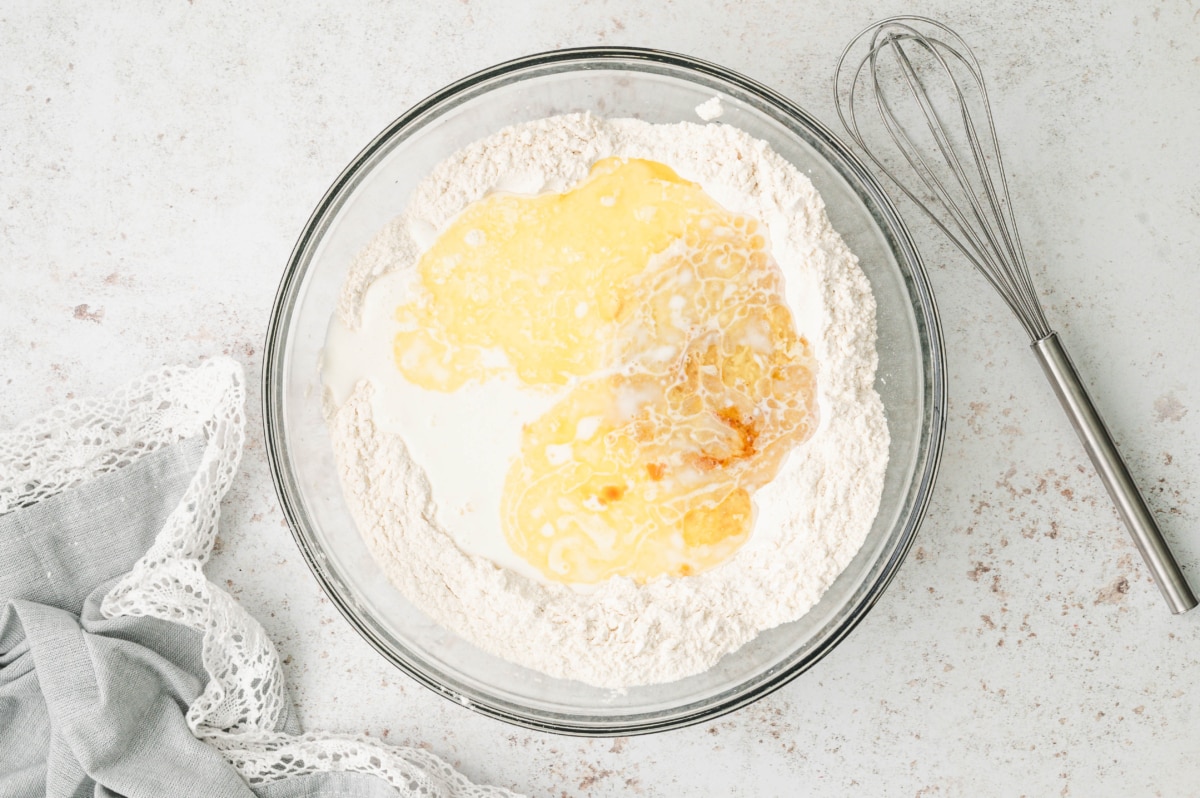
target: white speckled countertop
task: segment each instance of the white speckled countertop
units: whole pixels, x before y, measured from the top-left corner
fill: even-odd
[[[877,17],[915,10],[949,21],[976,47],[988,77],[1027,251],[1045,302],[1193,583],[1200,587],[1200,283],[1200,164],[1193,139],[1200,128],[1200,8],[1194,2],[1058,3],[1050,0],[828,3],[495,2],[344,3],[335,12],[279,2],[254,11],[207,0],[123,3],[118,11],[68,2],[8,3],[0,13],[0,427],[76,395],[105,392],[151,368],[226,352],[245,364],[251,382],[249,442],[209,573],[260,618],[279,648],[306,728],[358,733],[430,747],[473,778],[538,795],[1123,795],[1200,796],[1200,614],[1169,616],[1006,309],[922,219],[913,219],[942,309],[949,367],[949,424],[941,477],[917,544],[889,591],[856,632],[814,669],[772,696],[713,723],[652,737],[588,741],[528,732],[474,714],[413,684],[369,648],[323,597],[282,522],[263,453],[258,386],[268,309],[295,237],[329,183],[366,142],[414,101],[468,72],[517,55],[563,46],[629,43],[680,51],[731,66],[789,95],[832,126],[831,69],[847,37]]]

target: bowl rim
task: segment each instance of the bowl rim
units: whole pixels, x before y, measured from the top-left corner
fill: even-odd
[[[605,46],[556,49],[511,59],[468,75],[423,98],[389,124],[358,153],[331,184],[302,228],[279,284],[265,335],[261,396],[265,448],[272,479],[281,510],[303,558],[327,597],[350,624],[379,654],[422,685],[452,701],[484,715],[533,730],[588,737],[629,736],[669,730],[707,721],[737,710],[781,688],[820,661],[864,619],[891,582],[910,549],[927,510],[940,463],[946,429],[946,390],[945,352],[939,313],[923,262],[908,229],[890,197],[856,154],[825,125],[786,97],[760,83],[728,68],[684,54],[650,48]],[[287,446],[282,433],[282,384],[276,376],[283,372],[287,333],[302,275],[301,262],[313,241],[323,234],[330,211],[341,193],[380,148],[432,110],[481,83],[528,68],[599,61],[642,61],[683,69],[723,81],[759,98],[813,132],[837,159],[830,163],[876,216],[876,222],[909,273],[903,275],[918,299],[921,311],[916,322],[927,338],[929,361],[925,378],[929,412],[929,439],[924,461],[912,477],[917,487],[911,510],[903,520],[901,539],[871,584],[864,583],[865,596],[810,653],[750,688],[687,713],[638,719],[636,715],[595,723],[532,712],[523,713],[509,702],[484,700],[455,690],[386,645],[352,610],[353,601],[323,568],[324,555],[314,549],[303,531],[299,492],[285,464]]]

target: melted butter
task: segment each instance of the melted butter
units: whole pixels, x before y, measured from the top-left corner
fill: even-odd
[[[590,584],[618,574],[645,582],[660,575],[690,575],[727,559],[748,537],[753,524],[752,493],[774,477],[790,450],[817,428],[815,362],[784,301],[782,275],[755,220],[725,211],[697,186],[655,161],[609,158],[596,163],[587,179],[566,193],[526,197],[495,194],[468,207],[423,255],[419,266],[422,296],[395,311],[401,328],[393,342],[394,362],[407,380],[430,390],[447,391],[509,373],[528,386],[566,391],[548,411],[526,426],[506,477],[500,506],[503,531],[511,549],[551,580]]]
[[[591,374],[602,367],[607,334],[627,299],[626,282],[646,268],[649,258],[683,235],[691,212],[686,196],[699,188],[678,178],[667,166],[652,161],[609,158],[594,165],[588,178],[570,192],[529,197],[497,193],[468,206],[422,257],[418,268],[426,293],[421,302],[399,307],[396,317],[402,329],[395,339],[396,362],[407,379],[425,388],[447,391],[512,369],[528,385],[565,386],[570,378]]]

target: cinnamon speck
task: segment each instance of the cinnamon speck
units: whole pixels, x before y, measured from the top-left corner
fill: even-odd
[[[100,325],[104,316],[104,308],[99,308],[92,312],[89,305],[85,303],[75,306],[73,316],[76,320],[92,321]]]
[[[1105,604],[1117,604],[1121,602],[1129,592],[1130,588],[1129,579],[1125,576],[1121,576],[1111,584],[1099,592],[1094,602],[1094,605]]]
[[[978,581],[982,575],[991,571],[991,567],[981,562],[976,562],[975,566],[972,570],[967,572],[967,576],[973,581]]]
[[[1188,414],[1188,410],[1173,393],[1168,393],[1157,398],[1154,403],[1155,418],[1159,422],[1179,422]]]

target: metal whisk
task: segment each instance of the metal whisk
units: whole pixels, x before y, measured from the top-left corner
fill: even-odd
[[[851,137],[892,182],[938,226],[997,291],[1030,336],[1032,348],[1172,612],[1182,613],[1196,606],[1196,600],[1059,339],[1047,321],[1031,279],[1015,221],[986,89],[978,62],[967,44],[947,26],[925,17],[903,16],[886,19],[865,29],[848,44],[838,62],[833,81],[839,118]],[[859,105],[876,113],[870,117],[885,146],[889,139],[894,150],[877,152],[866,140],[860,125]],[[861,60],[851,61],[852,51],[867,44]]]

